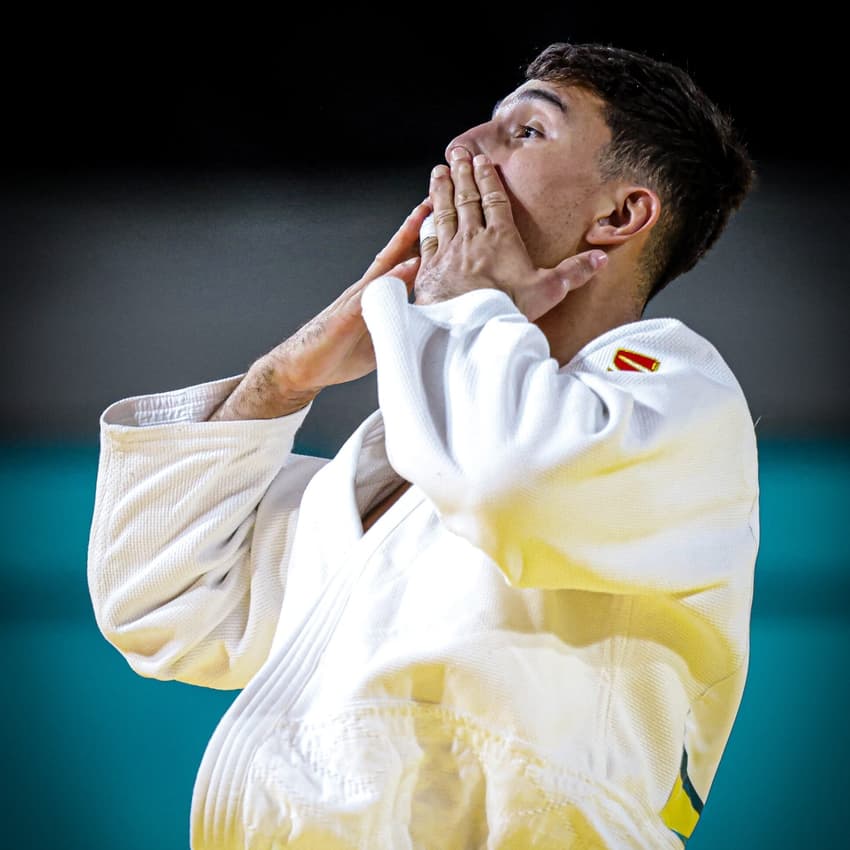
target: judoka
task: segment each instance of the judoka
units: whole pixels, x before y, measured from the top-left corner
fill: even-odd
[[[364,274],[324,310],[239,375],[113,402],[100,416],[101,450],[88,562],[89,588],[98,628],[140,676],[241,691],[215,729],[197,773],[190,817],[193,850],[292,848],[399,850],[543,848],[681,848],[698,823],[734,721],[746,681],[754,568],[759,543],[757,449],[752,417],[737,378],[712,343],[677,318],[641,318],[648,301],[707,253],[751,187],[755,169],[732,124],[682,70],[638,53],[603,45],[556,43],[539,54],[487,119],[453,138],[429,179],[427,193]],[[294,439],[322,388],[376,373],[379,404],[330,460],[293,452]]]

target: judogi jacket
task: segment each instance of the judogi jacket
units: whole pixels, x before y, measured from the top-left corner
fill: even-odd
[[[386,275],[369,284],[361,302],[376,354],[379,404],[330,460],[292,452],[296,433],[313,406],[270,420],[204,421],[240,382],[242,375],[113,403],[101,414],[101,449],[88,561],[89,589],[98,628],[140,676],[240,691],[208,743],[195,783],[190,817],[192,850],[268,850],[285,847],[357,850],[506,850],[510,848],[680,848],[698,822],[739,707],[747,673],[754,568],[759,541],[757,447],[752,419],[741,387],[715,347],[674,317],[645,319],[608,330],[559,367],[542,332],[498,289],[478,289],[430,306],[410,304],[404,282]],[[360,517],[405,479],[413,484],[364,535]]]

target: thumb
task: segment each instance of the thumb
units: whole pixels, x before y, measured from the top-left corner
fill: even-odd
[[[408,291],[408,300],[414,288],[415,281],[420,265],[421,257],[415,256],[396,265],[382,274],[371,278],[365,277],[358,282],[355,294],[348,304],[348,309],[356,311],[356,315],[361,315],[363,291],[368,284],[378,277],[391,276],[401,279],[405,284]]]
[[[602,251],[594,250],[570,256],[553,268],[540,270],[537,284],[529,291],[527,300],[520,308],[530,321],[534,321],[561,302],[568,293],[586,284],[605,264],[608,258]]]
[[[597,249],[584,252],[568,257],[550,271],[551,276],[559,280],[565,294],[584,285],[601,269],[605,266],[608,260],[607,254],[603,251]]]

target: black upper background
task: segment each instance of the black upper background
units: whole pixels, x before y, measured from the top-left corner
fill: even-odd
[[[746,390],[760,434],[848,433],[848,396],[835,391],[835,363],[842,363],[848,296],[844,243],[846,73],[842,29],[818,10],[772,9],[755,17],[745,7],[681,6],[673,14],[599,4],[586,11],[562,5],[556,12],[528,3],[504,10],[417,5],[388,10],[277,5],[266,14],[232,6],[160,11],[149,4],[105,13],[28,7],[0,18],[0,336],[4,344],[2,385],[14,388],[0,404],[0,436],[96,436],[98,413],[112,400],[235,374],[326,305],[363,270],[427,185],[427,174],[454,135],[487,118],[495,101],[521,83],[524,66],[552,41],[595,42],[637,50],[681,66],[734,120],[761,170],[762,181],[715,250],[682,283],[663,292],[651,315],[678,316],[718,345]],[[373,376],[322,395],[303,436],[307,443],[332,452],[377,402]]]
[[[59,21],[45,11],[43,20],[7,21],[2,56],[5,176],[97,169],[318,169],[439,161],[448,140],[466,127],[486,119],[495,100],[520,83],[526,62],[553,41],[599,42],[641,51],[684,67],[720,106],[730,112],[756,160],[771,159],[815,165],[843,162],[843,138],[835,123],[842,107],[843,52],[829,46],[835,27],[811,17],[801,21],[776,12],[745,21],[739,8],[680,7],[674,17],[610,8],[544,10],[526,3],[498,13],[488,6],[461,10],[423,5],[387,12],[368,7],[349,8],[343,16],[329,7],[298,7],[298,22],[291,6],[276,6],[265,15],[230,8],[164,13],[141,7],[121,20],[92,14],[89,21],[76,12]]]

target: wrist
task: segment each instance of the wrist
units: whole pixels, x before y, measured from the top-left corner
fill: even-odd
[[[275,363],[266,356],[256,361],[249,369],[242,381],[216,411],[209,417],[209,421],[260,419],[277,418],[294,413],[308,405],[318,394],[322,388],[302,390],[292,386],[281,374]]]

